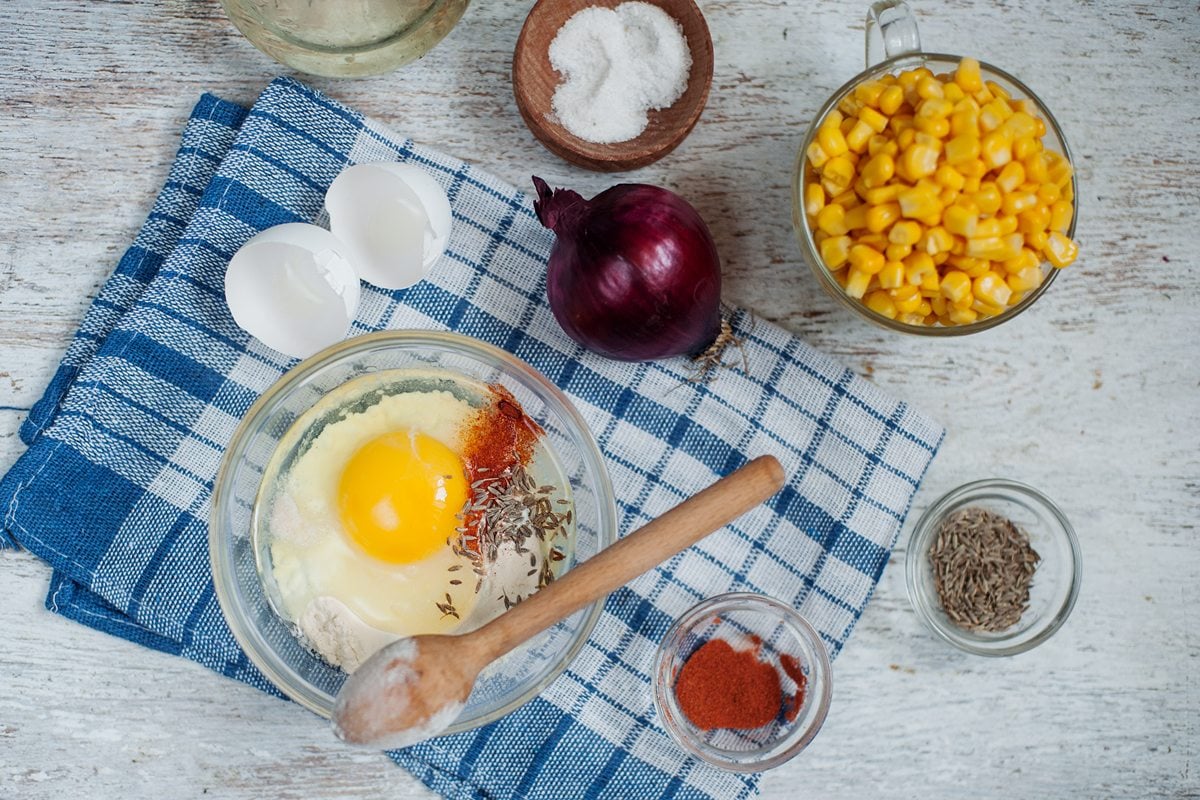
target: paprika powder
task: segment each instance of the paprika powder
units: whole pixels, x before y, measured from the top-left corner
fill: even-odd
[[[674,691],[683,714],[697,727],[704,730],[722,728],[748,730],[765,726],[783,714],[785,721],[794,720],[803,702],[805,680],[798,661],[786,653],[782,658],[784,671],[797,685],[796,694],[784,696],[778,668],[759,659],[761,640],[753,640],[753,649],[739,650],[723,639],[713,639],[700,646],[686,661],[678,674]]]

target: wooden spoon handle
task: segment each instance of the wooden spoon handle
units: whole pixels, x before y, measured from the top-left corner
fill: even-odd
[[[568,572],[562,577],[468,636],[475,639],[481,654],[490,662],[532,636],[616,589],[737,518],[777,492],[786,479],[777,458],[768,455],[757,458],[688,499]]]

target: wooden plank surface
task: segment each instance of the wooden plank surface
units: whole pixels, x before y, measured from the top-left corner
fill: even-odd
[[[862,6],[855,1],[700,0],[714,37],[716,68],[710,105],[695,131],[673,156],[628,177],[671,187],[688,197],[711,223],[725,263],[727,299],[780,323],[941,419],[951,432],[916,501],[915,513],[966,479],[1006,475],[1040,487],[1059,503],[1078,528],[1085,559],[1083,591],[1069,624],[1048,644],[1017,658],[989,660],[954,652],[922,629],[904,596],[903,538],[872,604],[835,666],[835,697],[826,727],[805,754],[763,778],[763,797],[1200,797],[1200,312],[1200,170],[1196,165],[1200,70],[1200,11],[1194,2],[924,0],[917,8],[927,49],[974,54],[1014,72],[1043,96],[1068,134],[1080,173],[1080,258],[1031,312],[991,332],[944,343],[897,336],[860,323],[825,297],[803,264],[789,224],[789,178],[796,149],[813,113],[828,94],[862,67]],[[166,174],[186,113],[202,90],[249,104],[269,78],[283,71],[241,39],[214,0],[100,3],[10,0],[0,7],[0,470],[21,454],[16,428],[44,386],[91,297],[136,231]],[[421,785],[380,755],[347,750],[312,715],[192,664],[104,636],[42,609],[48,570],[26,553],[0,552],[0,797],[430,797]],[[476,2],[450,37],[420,62],[392,75],[350,82],[314,78],[310,83],[413,136],[524,184],[531,173],[590,194],[621,178],[580,172],[542,151],[521,123],[509,88],[509,61],[527,3]]]

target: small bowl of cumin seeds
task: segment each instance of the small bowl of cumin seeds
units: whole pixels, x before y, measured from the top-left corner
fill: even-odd
[[[1075,604],[1081,581],[1081,556],[1078,540],[1067,518],[1050,499],[1028,485],[1005,479],[988,479],[960,486],[936,501],[918,520],[909,542],[905,562],[908,595],[919,617],[937,636],[970,653],[991,656],[1007,656],[1024,652],[1046,640],[1062,626]]]

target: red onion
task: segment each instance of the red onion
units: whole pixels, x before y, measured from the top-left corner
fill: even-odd
[[[642,184],[620,184],[607,189],[588,201],[572,190],[553,190],[536,175],[532,180],[539,196],[533,205],[541,222],[558,235],[549,259],[547,286],[549,303],[559,324],[572,339],[594,352],[617,360],[642,361],[684,355],[694,357],[705,356],[722,335],[720,259],[708,228],[692,206],[669,190]]]

